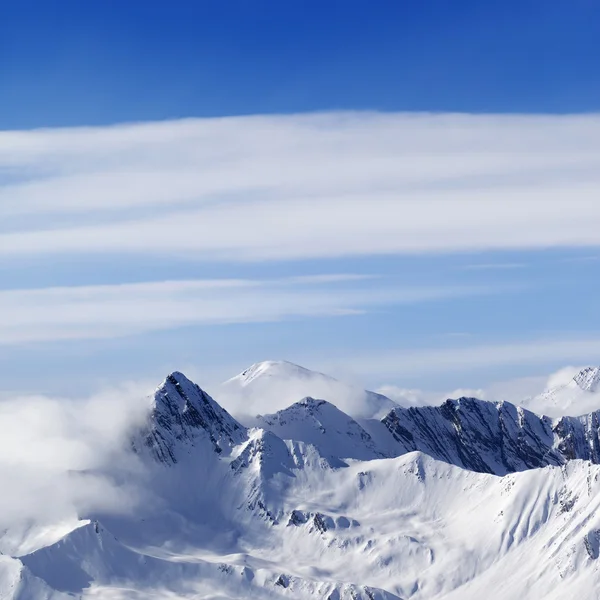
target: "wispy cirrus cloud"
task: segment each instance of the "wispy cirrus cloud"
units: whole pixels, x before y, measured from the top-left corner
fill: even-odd
[[[110,338],[195,325],[304,319],[380,311],[396,305],[511,291],[517,288],[469,286],[456,283],[512,273],[516,281],[525,279],[518,269],[528,258],[518,255],[457,261],[440,277],[447,285],[410,286],[385,278],[341,273],[302,276],[303,264],[226,266],[221,275],[285,273],[290,277],[277,279],[193,279],[217,271],[215,265],[191,265],[190,260],[234,263],[356,257],[587,247],[591,258],[600,242],[600,115],[575,116],[329,113],[325,114],[196,119],[87,128],[0,132],[0,262],[5,276],[0,294],[0,343],[7,345],[38,341]],[[522,343],[423,350],[401,349],[396,352],[348,358],[348,366],[373,371],[378,381],[427,373],[427,363],[434,360],[446,372],[510,364],[540,364],[545,361],[587,362],[595,349],[591,341],[572,339],[560,346],[541,340],[522,350]],[[25,289],[47,265],[43,281],[65,287]],[[144,267],[135,277],[148,283],[112,285],[128,278],[137,264]],[[434,277],[405,270],[407,281],[431,282]],[[367,269],[390,274],[390,262],[370,262]],[[339,262],[323,268],[353,271],[357,265]],[[493,315],[485,327],[494,335]],[[80,286],[83,281],[110,285]]]
[[[554,336],[494,343],[412,349],[408,348],[381,352],[372,352],[367,355],[358,354],[346,357],[339,357],[339,362],[363,377],[373,379],[400,379],[406,377],[420,377],[429,375],[432,379],[442,374],[461,372],[467,373],[486,368],[517,365],[529,367],[538,365],[574,363],[581,364],[600,363],[600,351],[600,334],[595,335]],[[335,368],[334,364],[323,368]]]
[[[255,261],[388,254],[600,246],[600,203],[600,117],[594,115],[572,116],[417,115],[364,113],[330,113],[326,114],[198,119],[106,127],[0,133],[0,256],[96,253],[183,255],[202,260]]]
[[[524,263],[473,263],[475,264],[464,265],[459,269],[470,271],[500,271],[507,270],[522,269],[528,266]]]
[[[522,288],[511,286],[459,286],[415,287],[384,284],[374,289],[363,284],[367,276],[352,274],[327,274],[316,276],[303,276],[266,280],[226,279],[169,281],[113,285],[80,286],[0,291],[0,344],[11,344],[35,341],[111,338],[194,325],[276,321],[285,319],[354,315],[379,307],[440,300],[460,297],[516,291]]]

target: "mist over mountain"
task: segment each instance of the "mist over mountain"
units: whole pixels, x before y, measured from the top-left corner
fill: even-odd
[[[546,417],[509,402],[492,402],[466,397],[447,400],[437,406],[399,406],[384,397],[364,391],[357,412],[344,410],[330,399],[304,395],[277,412],[239,419],[183,374],[173,371],[149,398],[132,400],[117,396],[68,406],[40,399],[5,402],[0,406],[4,453],[0,465],[3,490],[0,543],[0,597],[9,599],[138,598],[311,598],[361,600],[507,598],[586,598],[599,584],[600,518],[600,410],[581,416]],[[254,365],[223,386],[267,395],[328,388],[338,395],[351,386],[291,364],[270,362]],[[576,405],[581,394],[597,394],[598,369],[585,368],[559,391]],[[385,411],[382,417],[365,416],[364,406]],[[43,430],[38,445],[27,446]],[[340,404],[352,407],[353,397]]]
[[[253,416],[259,413],[269,412],[274,406],[282,409],[305,397],[324,398],[336,405],[340,409],[359,417],[381,417],[397,404],[382,394],[362,389],[359,386],[343,382],[325,374],[310,370],[287,361],[264,361],[254,364],[236,376],[223,383],[218,392],[218,396],[224,404],[230,405],[236,412]]]

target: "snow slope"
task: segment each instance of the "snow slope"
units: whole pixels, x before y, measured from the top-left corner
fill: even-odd
[[[531,410],[557,417],[567,414],[576,415],[581,415],[600,410],[600,367],[587,367],[579,372],[567,383],[551,388],[539,395],[526,400],[521,404]]]
[[[381,417],[398,404],[383,395],[348,384],[328,376],[285,361],[264,361],[253,365],[240,374],[225,382],[221,387],[216,396],[222,403],[236,406],[239,412],[253,416],[259,413],[270,412],[273,407],[284,408],[306,397],[324,399],[334,404],[340,409],[357,417]]]
[[[307,397],[289,407],[274,414],[259,416],[255,419],[257,426],[277,434],[280,438],[299,441],[315,446],[322,456],[333,458],[367,460],[384,457],[386,453],[379,449],[376,443],[359,423],[332,404],[326,401]]]
[[[83,514],[68,527],[61,521],[52,537],[30,528],[33,538],[11,545],[25,550],[0,557],[0,598],[12,600],[95,598],[111,600],[237,599],[241,598],[351,600],[442,600],[599,598],[600,580],[600,476],[597,415],[553,420],[504,403],[496,404],[470,399],[448,401],[439,407],[395,408],[381,421],[354,419],[329,402],[306,398],[277,413],[258,417],[252,428],[243,426],[206,393],[180,373],[172,373],[149,401],[147,423],[132,433],[131,448],[144,466],[137,481],[146,498],[134,515]],[[5,532],[0,540],[17,538],[15,532]]]

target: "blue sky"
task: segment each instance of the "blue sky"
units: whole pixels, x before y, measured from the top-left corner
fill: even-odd
[[[564,365],[600,363],[600,329],[596,323],[600,245],[600,76],[597,69],[600,9],[596,1],[567,2],[136,2],[22,2],[0,7],[0,371],[6,373],[5,388],[44,393],[82,394],[117,380],[160,380],[168,370],[181,369],[211,384],[258,360],[284,358],[375,386],[386,384],[444,390],[549,373]]]
[[[160,2],[149,0],[86,2],[63,0],[60,4],[27,0],[0,6],[0,127],[9,128],[94,124],[199,116],[291,112],[331,109],[423,110],[481,112],[573,112],[597,110],[600,87],[596,65],[600,32],[600,8],[595,0],[512,0],[492,2],[434,0],[414,1],[300,1],[286,2],[237,0]]]

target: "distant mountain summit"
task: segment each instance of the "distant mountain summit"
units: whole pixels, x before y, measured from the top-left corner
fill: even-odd
[[[574,376],[573,381],[578,387],[587,392],[595,393],[600,391],[600,367],[587,367]]]
[[[324,378],[331,381],[333,378],[318,372],[312,371],[301,366],[287,361],[273,361],[272,360],[255,363],[241,373],[229,381],[239,380],[244,387],[256,379],[261,377],[272,378],[281,378],[304,379],[309,380],[317,378]]]
[[[572,379],[563,384],[551,388],[539,395],[529,399],[522,403],[527,408],[538,413],[542,412],[557,417],[567,414],[572,415],[581,415],[590,413],[600,409],[600,367],[586,367],[574,375]]]
[[[217,398],[222,399],[225,404],[238,406],[240,412],[252,415],[269,412],[279,408],[283,409],[304,398],[309,397],[327,400],[346,413],[356,418],[381,417],[398,405],[385,396],[338,380],[322,373],[310,370],[287,361],[265,361],[254,364],[223,384],[217,394]]]

